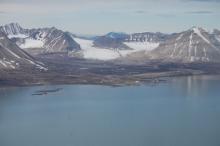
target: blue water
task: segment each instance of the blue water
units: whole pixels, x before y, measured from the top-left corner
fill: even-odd
[[[114,87],[91,85],[68,85],[7,88],[0,89],[0,146],[220,146],[220,76],[195,76],[193,77],[186,77],[172,78],[169,82],[156,85],[128,86],[124,87]],[[62,90],[44,95],[31,95],[39,90],[55,89],[57,88],[63,88]]]

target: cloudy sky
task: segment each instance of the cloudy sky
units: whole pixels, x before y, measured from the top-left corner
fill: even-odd
[[[160,31],[169,33],[181,31],[189,28],[193,26],[200,26],[209,29],[216,28],[220,29],[220,0],[0,0],[0,26],[12,22],[17,22],[24,27],[30,28],[43,27],[49,27],[54,26],[60,29],[67,30],[79,34],[103,34],[111,31],[126,32]]]

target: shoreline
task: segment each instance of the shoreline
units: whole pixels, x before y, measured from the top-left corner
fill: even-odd
[[[165,83],[169,81],[170,79],[178,77],[182,77],[199,76],[209,76],[216,75],[216,76],[220,75],[220,74],[209,74],[203,73],[201,74],[183,74],[169,75],[159,76],[151,78],[145,78],[144,80],[140,78],[138,79],[140,80],[121,80],[121,82],[111,82],[113,81],[105,82],[88,82],[90,81],[84,82],[75,82],[72,80],[73,81],[64,82],[66,81],[60,82],[53,82],[55,81],[49,82],[44,82],[39,83],[31,82],[24,84],[17,84],[17,85],[12,83],[10,84],[0,85],[0,89],[5,88],[15,88],[20,87],[43,86],[64,85],[89,85],[106,86],[115,87],[132,86],[149,85],[156,85],[161,83]],[[143,76],[141,75],[135,75],[138,76]],[[137,79],[136,77],[135,79]]]

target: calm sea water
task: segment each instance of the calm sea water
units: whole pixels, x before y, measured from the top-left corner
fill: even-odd
[[[220,146],[220,76],[199,76],[195,77],[187,77],[173,78],[171,81],[154,86],[148,85],[120,87],[113,87],[89,85],[72,85],[11,88],[0,89],[0,145],[3,146]],[[55,89],[56,88],[64,88],[59,91],[40,96],[31,94],[39,90]]]

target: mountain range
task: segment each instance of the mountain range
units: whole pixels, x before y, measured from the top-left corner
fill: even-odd
[[[148,32],[127,34],[119,32],[111,32],[105,35],[88,38],[76,35],[70,32],[60,30],[54,27],[48,28],[37,28],[27,29],[22,27],[17,23],[11,23],[0,27],[0,68],[16,68],[20,63],[40,65],[39,61],[35,61],[34,57],[42,55],[60,54],[64,54],[69,57],[74,57],[86,59],[101,60],[105,61],[110,60],[112,61],[121,59],[126,60],[132,59],[143,60],[162,60],[172,62],[220,62],[220,30],[215,29],[211,32],[199,27],[193,27],[185,31],[177,33],[168,34],[157,32]]]

